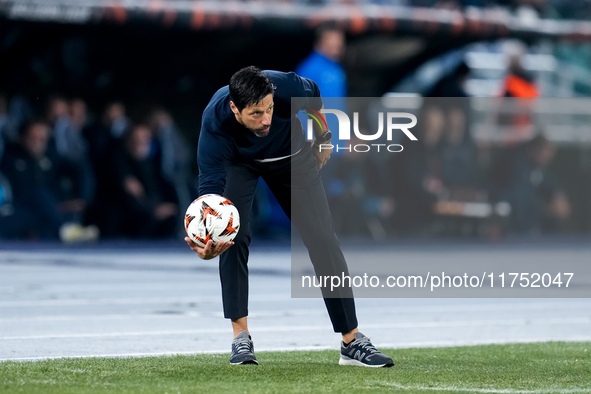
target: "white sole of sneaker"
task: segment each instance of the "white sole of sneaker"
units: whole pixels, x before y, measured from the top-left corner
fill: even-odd
[[[365,364],[355,359],[352,359],[348,357],[341,355],[340,359],[339,360],[339,365],[354,366],[369,367],[373,368],[390,367],[394,365],[395,364],[387,364],[371,365]]]
[[[247,361],[236,363],[229,363],[232,365],[259,365],[258,361],[254,360],[247,360]]]

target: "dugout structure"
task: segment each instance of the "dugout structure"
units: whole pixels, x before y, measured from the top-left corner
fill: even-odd
[[[140,89],[149,79],[152,90],[160,90],[155,96],[162,97],[172,83],[181,84],[180,89],[191,90],[192,75],[208,74],[204,80],[195,77],[193,83],[198,84],[203,96],[208,97],[213,89],[226,81],[234,69],[246,64],[258,64],[262,67],[289,70],[305,57],[312,45],[313,29],[325,23],[332,23],[345,30],[349,37],[349,50],[346,64],[350,78],[350,96],[379,96],[423,62],[438,55],[473,42],[515,38],[530,42],[546,39],[574,42],[588,42],[591,38],[591,23],[583,21],[538,20],[534,23],[522,20],[511,14],[470,8],[464,11],[362,4],[341,4],[330,2],[318,5],[308,5],[297,2],[262,2],[157,0],[0,0],[0,33],[5,39],[0,51],[2,57],[0,87],[10,91],[13,74],[40,52],[56,57],[64,40],[75,37],[86,42],[86,58],[77,61],[90,63],[97,68],[101,65],[126,82],[126,90],[113,86],[103,86],[107,91],[93,93],[124,96],[131,88],[139,97],[146,94]],[[65,69],[44,78],[45,88],[52,89],[67,72],[68,65],[58,64]],[[78,82],[78,86],[67,86],[72,90],[92,89]],[[146,73],[146,67],[158,72]],[[142,83],[135,83],[134,79],[142,79]]]

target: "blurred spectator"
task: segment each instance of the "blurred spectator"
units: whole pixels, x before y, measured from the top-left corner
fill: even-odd
[[[10,139],[14,141],[18,139],[18,131],[27,120],[34,117],[34,111],[26,97],[22,94],[16,93],[10,99],[8,103],[8,115],[10,122],[11,127],[8,131],[12,133]]]
[[[8,114],[8,108],[7,97],[0,91],[0,161],[2,158],[3,152],[4,150],[5,140],[9,139],[9,130],[8,132],[10,126]]]
[[[442,147],[443,132],[446,126],[446,118],[441,106],[427,101],[423,106],[418,117],[421,121],[417,130],[418,141],[413,141],[406,144],[402,152],[394,154],[389,164],[392,190],[397,206],[395,218],[396,227],[405,233],[420,233],[427,230],[433,219],[433,205],[446,191],[443,178]]]
[[[316,28],[313,51],[295,68],[295,72],[299,75],[310,79],[316,82],[323,98],[324,108],[340,110],[347,113],[347,78],[345,70],[341,63],[346,49],[346,38],[343,31],[332,25],[327,25]],[[333,132],[333,143],[337,141],[339,123],[335,115],[328,115],[326,118],[328,129]],[[333,165],[327,165],[320,174],[325,180],[338,175],[333,173],[337,167]],[[343,152],[333,151],[332,158],[341,156]],[[303,122],[304,127],[308,124]]]
[[[98,122],[84,128],[83,132],[88,144],[90,162],[95,181],[95,197],[89,210],[88,221],[97,223],[110,222],[104,218],[108,213],[108,201],[110,201],[114,192],[112,178],[112,164],[111,164],[113,153],[116,148],[121,142],[121,137],[130,124],[126,116],[126,112],[124,104],[118,101],[114,101],[107,104],[103,111],[102,115]],[[112,236],[113,230],[108,230],[101,225],[101,229],[106,236]]]
[[[330,26],[324,26],[315,31],[315,35],[316,33],[313,51],[295,68],[295,72],[299,75],[311,79],[317,83],[324,101],[325,108],[336,109],[346,112],[347,110],[346,100],[347,92],[347,78],[344,68],[340,63],[344,55],[346,42],[344,33],[340,29]],[[338,131],[338,123],[335,116],[328,116],[326,117],[329,130]],[[339,152],[334,152],[336,157]]]
[[[75,162],[79,162],[88,158],[88,143],[84,135],[84,132],[87,126],[87,109],[85,101],[79,98],[75,98],[69,102],[65,102],[66,105],[64,114],[60,116],[59,122],[60,127],[54,127],[54,136],[57,153],[61,156]]]
[[[53,130],[54,136],[58,130],[60,134],[62,129],[67,129],[69,125],[69,109],[67,100],[65,97],[56,94],[50,97],[47,102],[47,120]]]
[[[48,124],[42,121],[34,120],[25,124],[20,133],[18,143],[9,145],[0,164],[0,170],[10,188],[12,197],[10,213],[1,217],[0,232],[2,236],[12,238],[61,239],[66,242],[73,241],[92,240],[98,238],[98,230],[93,226],[84,227],[80,225],[87,203],[78,192],[76,184],[64,188],[63,181],[64,177],[80,181],[71,176],[77,172],[49,150],[50,130]]]
[[[4,237],[8,234],[11,228],[15,225],[13,217],[14,213],[12,193],[12,189],[10,184],[7,178],[0,172],[0,238]],[[1,157],[0,160],[1,163]]]
[[[295,72],[299,75],[314,80],[318,85],[323,97],[346,97],[347,91],[346,74],[344,68],[340,63],[345,51],[345,35],[341,30],[331,27],[321,27],[316,32],[316,37],[313,52],[296,67]]]
[[[100,166],[105,154],[111,149],[114,141],[120,140],[130,125],[130,122],[126,115],[126,109],[124,104],[117,101],[108,103],[103,112],[101,119],[97,124],[85,129],[85,136],[88,141],[90,149],[90,155],[94,166]]]
[[[505,51],[508,59],[507,74],[503,81],[502,90],[500,96],[507,98],[500,101],[498,120],[499,126],[508,130],[508,134],[504,138],[506,145],[513,146],[533,138],[535,130],[533,124],[533,109],[534,99],[539,96],[539,92],[532,75],[524,69],[522,62],[526,51],[525,45],[519,41],[507,41]]]
[[[522,63],[523,58],[526,53],[526,47],[521,43],[517,41],[511,41],[507,43],[506,53],[508,58],[507,75],[504,80],[503,85],[503,97],[514,97],[531,98],[539,96],[539,92],[532,75],[525,70]]]
[[[459,198],[458,194],[464,194],[469,189],[475,189],[477,184],[478,170],[478,154],[476,146],[468,129],[469,123],[466,108],[466,99],[450,100],[450,104],[445,105],[444,109],[446,117],[446,125],[443,135],[441,156],[442,158],[442,171],[443,181],[452,194],[457,194],[453,198]],[[461,200],[472,200],[466,194]],[[460,192],[464,189],[464,193]]]
[[[6,144],[11,143],[16,141],[17,137],[15,127],[16,126],[11,116],[10,109],[10,102],[8,98],[8,95],[1,91],[0,92],[0,161]]]
[[[507,152],[505,156],[500,160],[495,172],[495,182],[499,190],[499,195],[511,204],[511,212],[510,231],[521,234],[532,234],[558,231],[570,215],[571,209],[569,200],[561,185],[550,174],[548,169],[554,160],[556,149],[553,143],[540,134],[530,141],[522,144]]]
[[[439,80],[424,96],[429,97],[443,97],[448,99],[435,101],[443,111],[445,119],[445,126],[442,137],[442,175],[445,183],[451,190],[452,194],[456,194],[454,198],[458,197],[456,191],[465,190],[459,194],[465,194],[466,189],[473,189],[476,182],[476,174],[478,152],[468,128],[470,123],[468,117],[470,110],[468,98],[464,85],[470,73],[470,69],[465,62],[461,61],[450,73]]]
[[[390,182],[384,182],[381,166],[372,158],[370,153],[345,150],[343,154],[333,163],[332,176],[327,180],[326,187],[327,197],[332,211],[335,230],[337,234],[362,236],[370,234],[374,239],[381,239],[385,237],[389,229],[396,208],[396,204],[387,187]],[[358,137],[353,137],[350,141],[351,146],[364,142],[357,138]]]
[[[126,115],[126,108],[124,104],[120,102],[114,102],[108,105],[104,113],[103,121],[103,125],[107,128],[111,136],[116,139],[122,138],[124,133],[126,132],[130,124],[130,122]]]
[[[89,152],[93,167],[97,176],[101,173],[104,168],[104,162],[116,141],[120,140],[130,124],[129,120],[126,116],[126,111],[123,103],[115,101],[107,104],[100,120],[97,124],[84,128],[84,134],[88,142]]]
[[[180,206],[184,207],[188,207],[192,200],[197,197],[196,183],[191,176],[191,167],[192,161],[187,142],[178,130],[170,113],[162,108],[156,108],[150,112],[148,123],[154,136],[153,143],[153,153],[161,165],[161,172],[166,181],[174,186]]]
[[[6,95],[0,91],[0,163],[2,162],[5,146],[12,138],[10,130],[10,122],[8,114],[8,100]],[[4,216],[5,217],[11,214],[12,208],[11,204],[12,202],[12,191],[8,181],[0,171],[0,222]],[[0,236],[2,236],[2,230],[0,230]]]
[[[83,99],[78,98],[68,101],[61,97],[53,97],[49,102],[48,118],[53,127],[53,146],[58,156],[63,160],[68,162],[81,175],[76,175],[77,179],[81,179],[80,188],[80,193],[87,202],[91,200],[95,190],[95,178],[88,152],[88,143],[84,135],[84,130],[87,125],[87,111],[86,104]]]
[[[445,192],[440,194],[437,204],[434,209],[437,216],[436,231],[451,235],[484,235],[493,238],[500,234],[501,227],[495,216],[491,213],[474,216],[474,212],[469,214],[466,210],[468,206],[485,208],[489,202],[489,197],[486,185],[482,178],[484,170],[480,167],[479,150],[469,131],[469,107],[468,98],[450,99],[443,107],[446,117],[441,150],[442,176]]]
[[[147,125],[138,124],[130,128],[124,136],[122,143],[115,150],[111,156],[110,171],[111,184],[106,198],[104,210],[106,214],[101,223],[102,229],[107,236],[152,237],[171,237],[175,235],[175,231],[181,223],[178,204],[173,186],[163,178],[160,162],[150,155],[151,145],[153,141],[152,133]]]

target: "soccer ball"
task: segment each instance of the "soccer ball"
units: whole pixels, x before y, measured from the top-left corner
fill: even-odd
[[[203,247],[211,239],[215,245],[219,241],[227,242],[233,240],[236,236],[240,227],[240,222],[238,210],[227,198],[216,194],[208,194],[200,197],[193,201],[186,210],[185,219],[185,229],[189,237],[195,242]]]

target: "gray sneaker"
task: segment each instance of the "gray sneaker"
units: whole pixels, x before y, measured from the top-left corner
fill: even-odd
[[[341,342],[341,353],[339,361],[339,365],[346,365],[370,367],[392,367],[394,364],[393,360],[380,352],[375,347],[370,341],[370,339],[358,331],[355,335],[355,339],[346,346]]]
[[[254,353],[254,347],[253,342],[248,334],[248,332],[244,330],[239,333],[234,339],[232,343],[232,347],[230,361],[231,365],[250,364],[254,364],[258,365],[258,362]]]

